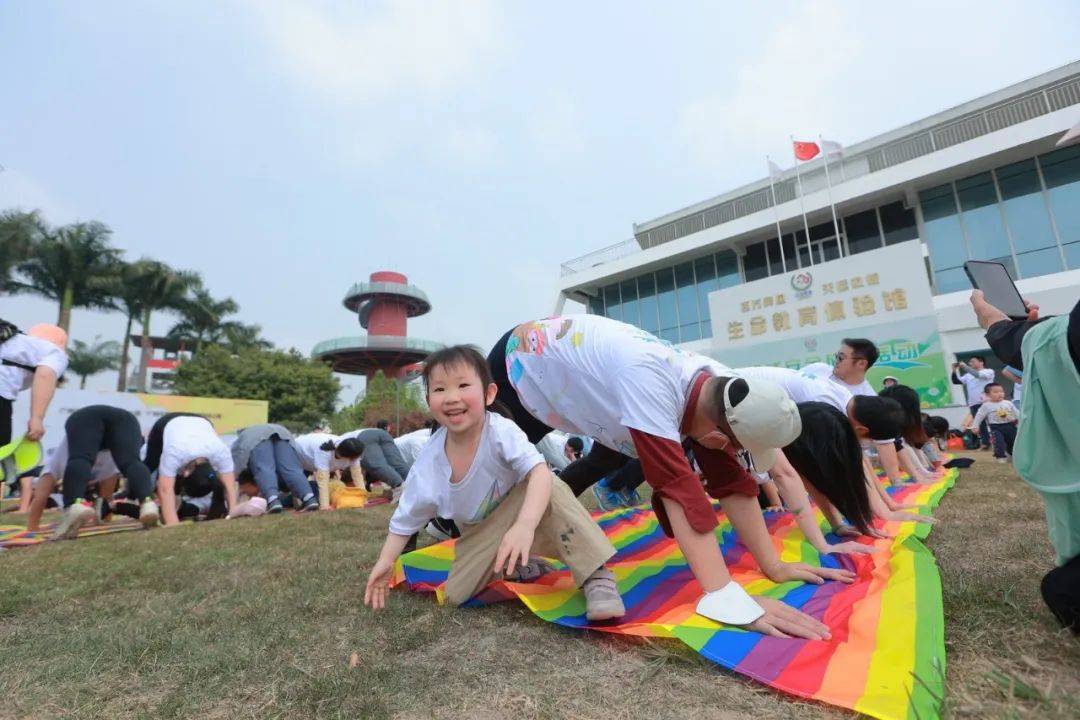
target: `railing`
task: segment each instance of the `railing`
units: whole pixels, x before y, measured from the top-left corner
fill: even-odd
[[[403,295],[417,299],[430,304],[425,292],[415,285],[380,281],[373,282],[365,281],[354,284],[346,294],[346,299],[366,294],[380,294]]]
[[[631,238],[563,263],[561,267],[561,276],[566,276],[631,255],[641,250],[636,239]]]
[[[830,161],[830,173],[834,183],[874,173],[1004,128],[1080,103],[1080,74],[1040,89],[895,140],[880,146]],[[608,257],[612,250],[625,246],[626,241],[562,263],[561,275],[565,276],[621,258],[645,248],[650,248],[772,207],[774,203],[770,188],[765,186],[637,234],[634,248]],[[801,176],[804,194],[823,188],[825,171],[821,160],[804,165]],[[777,205],[794,199],[799,195],[793,170],[788,170],[775,185]]]
[[[437,342],[407,337],[369,335],[365,336],[345,337],[320,342],[314,347],[311,354],[315,357],[341,350],[356,350],[360,349],[381,350],[402,350],[432,353],[442,349],[444,345]]]

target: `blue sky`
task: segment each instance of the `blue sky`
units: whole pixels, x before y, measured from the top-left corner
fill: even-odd
[[[0,4],[0,74],[5,92],[0,131],[0,207],[39,208],[55,224],[95,218],[110,224],[127,257],[152,256],[201,273],[212,292],[237,299],[243,321],[259,323],[274,343],[307,351],[321,339],[360,333],[355,318],[340,305],[346,288],[379,268],[400,270],[428,292],[435,310],[410,324],[410,335],[446,342],[473,342],[488,348],[512,324],[551,313],[560,262],[632,236],[632,225],[764,176],[764,154],[789,158],[787,134],[828,137],[849,144],[1078,58],[1079,4],[1075,2],[977,3],[702,3],[290,2],[275,0],[74,3],[25,0]],[[122,337],[122,316],[77,310],[72,325],[73,338]],[[56,318],[54,305],[39,299],[3,297],[0,314],[23,324]],[[165,331],[174,320],[161,314],[151,329]],[[108,389],[116,380],[106,373],[90,383]],[[352,380],[343,398],[351,399],[360,384]]]

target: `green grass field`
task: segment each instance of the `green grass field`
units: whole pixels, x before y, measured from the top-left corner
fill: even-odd
[[[542,622],[513,602],[472,611],[437,607],[432,597],[393,592],[388,610],[376,615],[361,606],[362,585],[383,539],[390,507],[221,522],[49,544],[0,553],[0,718],[582,718],[851,718],[851,713],[794,700],[710,665],[677,642],[645,642],[568,630]],[[984,452],[944,499],[928,544],[938,557],[943,579],[948,654],[948,716],[978,718],[1075,718],[1080,716],[1080,642],[1056,626],[1038,597],[1038,581],[1052,563],[1041,504],[1007,466],[992,465]],[[4,525],[23,518],[4,514]]]

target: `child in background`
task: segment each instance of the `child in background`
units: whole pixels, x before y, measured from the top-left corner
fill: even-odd
[[[456,606],[465,603],[499,575],[524,582],[541,574],[543,563],[529,560],[531,551],[556,556],[565,563],[586,597],[586,618],[593,622],[621,617],[626,613],[612,573],[604,565],[615,553],[614,547],[563,482],[555,478],[534,445],[512,421],[488,410],[498,392],[485,358],[471,346],[452,346],[429,356],[423,372],[428,404],[435,419],[442,425],[424,448],[410,472],[383,548],[366,584],[364,603],[377,610],[383,607],[395,563],[409,539],[436,515],[456,521],[461,529],[445,591],[446,600]]]
[[[1011,457],[1016,436],[1019,417],[1019,411],[1011,401],[1005,399],[1003,386],[996,383],[986,385],[985,392],[986,400],[982,403],[974,417],[965,419],[964,428],[977,427],[985,420],[989,425],[995,460],[1000,463],[1007,462],[1006,453]]]

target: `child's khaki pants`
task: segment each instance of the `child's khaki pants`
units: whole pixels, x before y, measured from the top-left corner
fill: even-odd
[[[555,478],[548,508],[535,530],[531,554],[557,558],[567,565],[577,586],[581,586],[587,578],[615,554],[615,549],[600,528],[562,480]],[[456,605],[466,602],[492,581],[495,557],[504,535],[516,521],[526,494],[527,482],[520,482],[487,518],[474,525],[461,525],[462,536],[455,542],[455,556],[444,590],[446,602]]]

